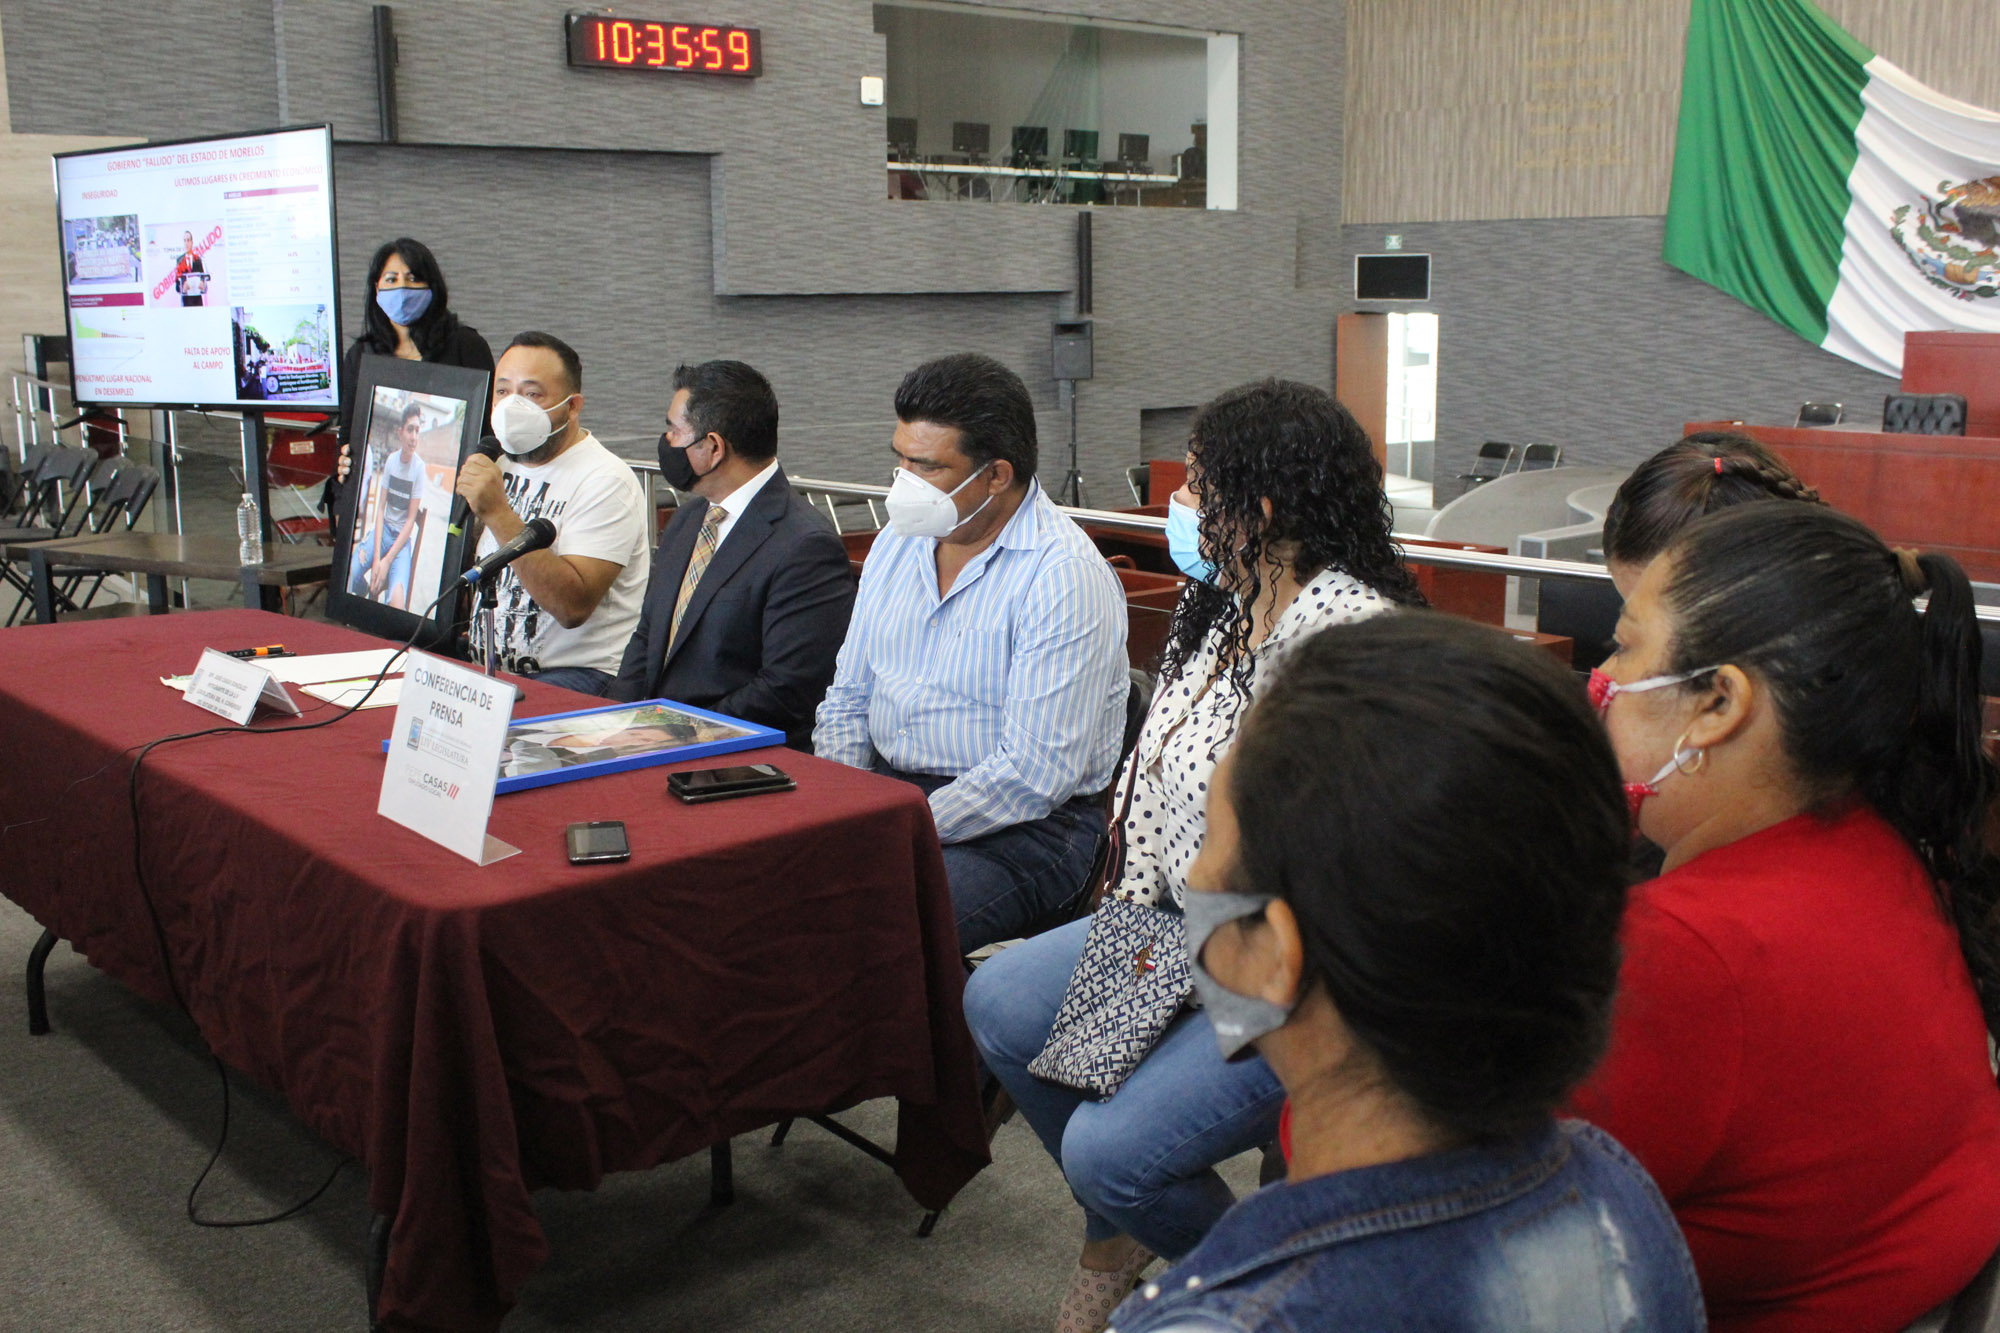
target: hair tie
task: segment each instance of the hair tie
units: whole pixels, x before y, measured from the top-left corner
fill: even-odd
[[[1715,474],[1719,476],[1723,474],[1724,468],[1724,459],[1719,456],[1714,459]]]
[[[1892,553],[1896,561],[1898,577],[1906,591],[1913,596],[1929,591],[1929,579],[1921,567],[1919,553],[1914,549],[1902,547],[1892,547]]]

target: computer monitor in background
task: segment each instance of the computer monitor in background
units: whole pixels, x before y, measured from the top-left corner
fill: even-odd
[[[1068,129],[1064,133],[1064,148],[1063,153],[1065,161],[1086,162],[1095,162],[1098,155],[1099,131]]]
[[[915,157],[918,133],[918,122],[915,117],[887,117],[887,136],[889,155],[892,160],[908,160]]]
[[[1145,172],[1150,166],[1150,138],[1148,134],[1121,133],[1118,138],[1120,164],[1130,171]]]
[[[990,124],[980,122],[954,122],[952,130],[952,152],[983,159],[990,152]]]
[[[1036,165],[1046,162],[1048,154],[1049,136],[1047,126],[1015,126],[1012,130],[1011,150],[1015,165]]]
[[[63,285],[76,403],[103,406],[259,408],[269,404],[328,411],[338,408],[339,307],[330,126],[57,154],[54,158]]]

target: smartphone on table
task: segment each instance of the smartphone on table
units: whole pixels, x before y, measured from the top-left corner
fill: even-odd
[[[685,803],[698,803],[768,792],[796,790],[796,782],[781,769],[769,763],[677,772],[669,775],[668,792]]]
[[[620,821],[572,823],[565,831],[569,861],[573,864],[585,864],[627,861],[631,856],[624,823]]]

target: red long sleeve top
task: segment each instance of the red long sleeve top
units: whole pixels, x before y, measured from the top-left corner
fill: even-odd
[[[1715,1329],[1761,1333],[1891,1333],[1958,1292],[2000,1244],[2000,1106],[1981,1014],[1953,927],[1938,904],[1925,868],[1886,821],[1856,801],[1828,817],[1803,815],[1708,853],[1634,890],[1623,931],[1626,953],[1610,1049],[1596,1076],[1576,1094],[1572,1108],[1621,1140],[1652,1173],[1685,1230]]]

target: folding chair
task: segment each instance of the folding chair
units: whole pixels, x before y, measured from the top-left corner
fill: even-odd
[[[1488,440],[1480,447],[1470,471],[1459,475],[1458,479],[1466,483],[1465,490],[1469,490],[1504,475],[1514,462],[1516,450],[1513,444]]]
[[[1149,503],[1150,475],[1150,464],[1140,464],[1126,468],[1126,477],[1129,489],[1136,505],[1144,506]]]
[[[148,465],[125,462],[118,465],[109,485],[104,490],[101,505],[93,507],[91,531],[132,531],[157,489],[160,478],[158,471]],[[62,609],[76,611],[89,607],[109,575],[101,570],[90,575],[78,570],[56,591],[57,605]],[[76,590],[86,577],[93,581],[80,600],[76,599]]]
[[[1837,426],[1844,418],[1844,404],[1836,402],[1815,402],[1802,403],[1795,421],[1795,428]]]
[[[1517,471],[1524,472],[1552,469],[1559,466],[1562,453],[1561,446],[1542,443],[1530,443],[1524,447]]]

